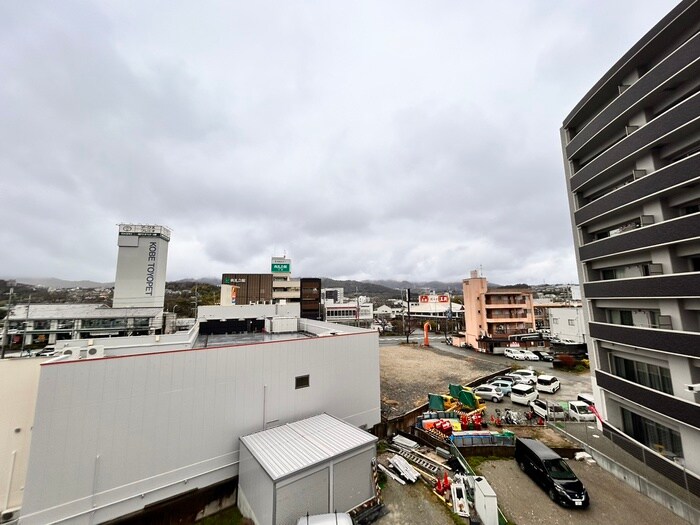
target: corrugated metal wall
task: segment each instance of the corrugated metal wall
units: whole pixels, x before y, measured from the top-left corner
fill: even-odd
[[[307,514],[311,515],[329,513],[330,468],[327,466],[316,472],[309,473],[291,483],[277,488],[275,506],[275,525],[296,525],[298,518]]]
[[[377,455],[373,446],[362,452],[338,462],[333,465],[333,504],[330,511],[347,512],[360,504],[374,497],[374,484],[372,474],[372,461]]]
[[[273,525],[273,511],[274,483],[259,463],[248,450],[245,444],[241,444],[240,454],[241,460],[239,474],[238,506],[245,516],[253,515],[258,525]]]

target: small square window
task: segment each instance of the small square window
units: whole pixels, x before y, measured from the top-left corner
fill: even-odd
[[[295,389],[297,389],[306,388],[310,386],[310,382],[309,375],[305,375],[303,376],[297,376],[295,379]]]

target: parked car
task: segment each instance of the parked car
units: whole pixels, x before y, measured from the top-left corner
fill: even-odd
[[[494,385],[486,383],[478,386],[472,389],[474,393],[484,399],[489,399],[494,402],[499,402],[503,400],[504,394],[502,390],[498,387]]]
[[[525,360],[534,361],[539,361],[539,356],[537,355],[533,352],[529,350],[523,350],[522,352],[524,356]]]
[[[348,513],[331,513],[319,515],[307,515],[299,518],[296,525],[352,525],[353,523],[352,519]]]
[[[560,382],[558,378],[554,376],[550,375],[542,374],[537,377],[537,381],[536,386],[538,391],[542,392],[551,393],[556,393],[560,388]]]
[[[518,382],[520,382],[520,379],[515,377],[504,375],[500,375],[494,377],[487,382],[491,383],[495,381],[506,381],[510,383],[512,385]]]
[[[511,391],[514,383],[515,382],[501,379],[493,379],[489,381],[488,380],[488,384],[495,386],[501,389],[504,395],[510,396]]]
[[[535,399],[529,403],[532,410],[536,415],[546,420],[562,420],[566,419],[567,414],[559,403],[551,402],[540,399]]]
[[[538,356],[541,361],[543,361],[552,362],[554,358],[552,354],[541,350],[532,350],[532,352]]]
[[[509,376],[514,377],[524,381],[530,384],[535,384],[537,379],[537,374],[534,370],[524,369],[516,370],[510,372],[505,375]]]
[[[530,402],[537,399],[539,395],[534,385],[526,383],[518,383],[513,386],[511,392],[511,402],[528,406]]]
[[[47,345],[42,349],[38,351],[33,355],[37,356],[48,357],[53,356],[57,354],[57,351],[54,345]]]
[[[504,352],[505,356],[515,360],[525,360],[525,357],[523,353],[520,349],[516,348],[512,348],[508,347]]]
[[[579,393],[577,396],[577,401],[580,401],[587,404],[587,405],[592,406],[595,404],[593,395],[588,393]]]
[[[515,459],[520,469],[527,474],[546,491],[551,499],[561,505],[584,508],[588,507],[590,503],[590,498],[584,486],[564,460],[555,452],[541,442],[534,439],[516,438]]]
[[[584,402],[580,401],[569,401],[569,419],[577,421],[595,421],[595,415],[590,409],[589,405]]]

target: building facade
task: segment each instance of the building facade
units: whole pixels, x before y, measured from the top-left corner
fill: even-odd
[[[114,308],[125,307],[158,307],[162,308],[164,304],[168,246],[171,234],[168,228],[157,225],[127,224],[120,224],[118,239],[118,256],[113,299]]]
[[[158,307],[148,308],[144,307],[134,308],[110,308],[104,305],[96,304],[21,304],[12,307],[8,315],[8,333],[20,346],[22,338],[25,346],[44,343],[53,344],[63,340],[86,339],[101,337],[139,335],[146,335],[166,332],[163,320],[163,309]]]
[[[224,306],[290,302],[301,303],[301,318],[318,320],[322,319],[321,300],[321,278],[310,278],[292,279],[291,274],[291,259],[273,257],[271,261],[271,272],[254,274],[246,273],[227,273],[222,275],[220,294],[220,305]]]
[[[508,346],[513,336],[533,332],[535,328],[535,318],[532,293],[527,290],[504,288],[489,289],[487,279],[481,276],[478,271],[472,271],[469,279],[463,280],[465,335],[467,345],[486,352],[492,352],[495,347]]]
[[[700,489],[700,397],[687,385],[700,385],[700,219],[700,2],[684,0],[656,25],[600,79],[564,120],[561,134],[570,209],[587,331],[596,405],[602,417],[604,434],[645,460],[648,465],[697,495]]]

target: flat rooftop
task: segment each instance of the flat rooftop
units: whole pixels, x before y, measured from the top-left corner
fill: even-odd
[[[194,348],[202,348],[223,346],[242,345],[267,342],[314,338],[318,336],[304,332],[272,333],[250,332],[252,333],[218,334],[204,335],[200,334],[197,338]]]

